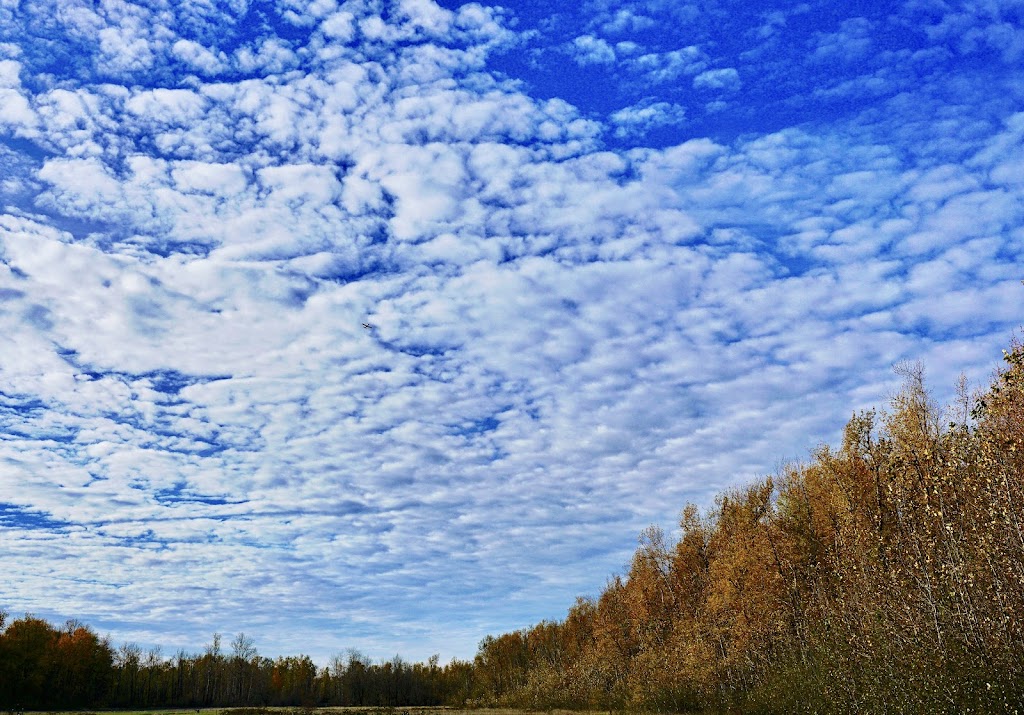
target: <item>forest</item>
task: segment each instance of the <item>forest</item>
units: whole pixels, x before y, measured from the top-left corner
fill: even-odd
[[[114,649],[106,638],[100,638],[90,627],[73,620],[59,628],[30,615],[6,624],[4,612],[0,612],[0,661],[0,710],[71,710],[85,708],[136,708],[256,706],[355,706],[438,705],[468,697],[473,667],[469,662],[455,660],[441,668],[435,656],[425,664],[407,662],[398,657],[378,664],[356,651],[334,658],[327,667],[319,667],[307,656],[268,658],[258,655],[252,640],[243,634],[237,635],[226,652],[217,633],[199,655],[180,651],[167,659],[156,649],[145,651],[131,642]]]
[[[1012,712],[1024,702],[1024,379],[1024,347],[1015,340],[987,390],[972,394],[961,380],[955,405],[942,409],[932,400],[919,367],[903,367],[904,385],[886,409],[852,415],[840,445],[818,447],[805,462],[719,495],[706,513],[691,504],[682,509],[678,539],[669,540],[659,527],[646,529],[625,575],[612,577],[597,598],[579,598],[563,620],[483,639],[473,661],[406,663],[399,658],[376,664],[354,652],[318,669],[307,656],[267,659],[241,634],[224,651],[217,636],[201,655],[181,652],[169,659],[129,644],[117,648],[74,620],[60,629],[30,616],[13,621],[0,612],[0,708],[46,709],[236,705],[450,705],[653,712]]]

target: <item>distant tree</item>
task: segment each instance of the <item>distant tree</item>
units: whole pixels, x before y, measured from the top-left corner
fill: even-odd
[[[99,638],[91,629],[78,621],[72,620],[61,630],[52,646],[52,671],[49,678],[50,705],[64,709],[77,709],[96,705],[106,697],[113,674],[113,652],[108,642]]]
[[[8,653],[8,648],[4,633],[9,614],[4,610],[0,608],[0,708],[7,707],[13,697],[12,691],[14,682],[13,659]]]
[[[221,634],[215,632],[210,643],[205,648],[204,653],[201,657],[199,667],[201,678],[201,704],[207,706],[219,704],[225,701],[222,690],[224,679],[224,660],[221,648]]]
[[[43,709],[50,704],[50,695],[48,691],[49,679],[53,668],[54,646],[58,637],[57,631],[46,621],[28,615],[15,620],[7,626],[2,635],[2,649],[8,677],[4,707],[11,709],[17,707],[27,709]]]
[[[233,703],[249,705],[253,703],[253,689],[258,661],[258,653],[253,639],[241,632],[236,635],[231,644],[232,653],[230,667],[231,682],[229,688],[229,698]]]
[[[138,644],[126,642],[117,649],[114,655],[114,663],[116,671],[115,694],[115,703],[125,707],[133,707],[139,705],[139,690],[142,661],[142,649]]]

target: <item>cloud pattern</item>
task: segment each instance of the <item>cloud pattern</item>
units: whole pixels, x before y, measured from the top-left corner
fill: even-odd
[[[595,592],[632,552],[631,536],[650,523],[672,524],[686,500],[705,504],[721,487],[766,473],[836,435],[852,409],[881,404],[895,385],[894,362],[921,359],[941,392],[962,372],[981,383],[1020,318],[1024,150],[1019,2],[868,5],[845,17],[826,3],[728,12],[657,0],[595,1],[553,17],[527,2],[503,8],[422,0],[243,0],[203,3],[0,2],[0,539],[7,575],[2,607],[88,621],[119,639],[196,649],[216,629],[250,633],[264,653],[308,653],[321,660],[350,645],[379,657],[471,656],[481,636],[559,616],[577,593]],[[614,92],[563,93],[567,78]]]

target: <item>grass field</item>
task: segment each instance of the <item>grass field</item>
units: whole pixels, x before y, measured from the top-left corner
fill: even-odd
[[[261,708],[161,708],[153,710],[103,710],[39,711],[31,715],[114,715],[521,715],[531,711],[506,708],[482,708],[470,710],[440,706],[416,706],[402,707],[393,708],[371,708],[359,707],[307,708],[285,707]],[[563,710],[545,710],[546,715],[588,715],[586,712]]]

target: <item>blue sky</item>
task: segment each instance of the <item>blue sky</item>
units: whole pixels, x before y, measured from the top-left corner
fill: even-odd
[[[321,662],[351,646],[377,658],[471,657],[481,637],[560,617],[578,594],[594,594],[627,563],[640,530],[653,523],[671,528],[687,500],[706,506],[719,490],[772,472],[838,436],[853,410],[883,405],[899,384],[892,365],[920,359],[941,402],[948,400],[959,373],[983,386],[1021,320],[1024,237],[1024,4],[1018,0],[770,3],[643,1],[487,5],[424,1],[0,1],[0,559],[0,607],[59,620],[77,616],[119,641],[197,650],[216,632],[250,634],[264,655],[307,653]]]

